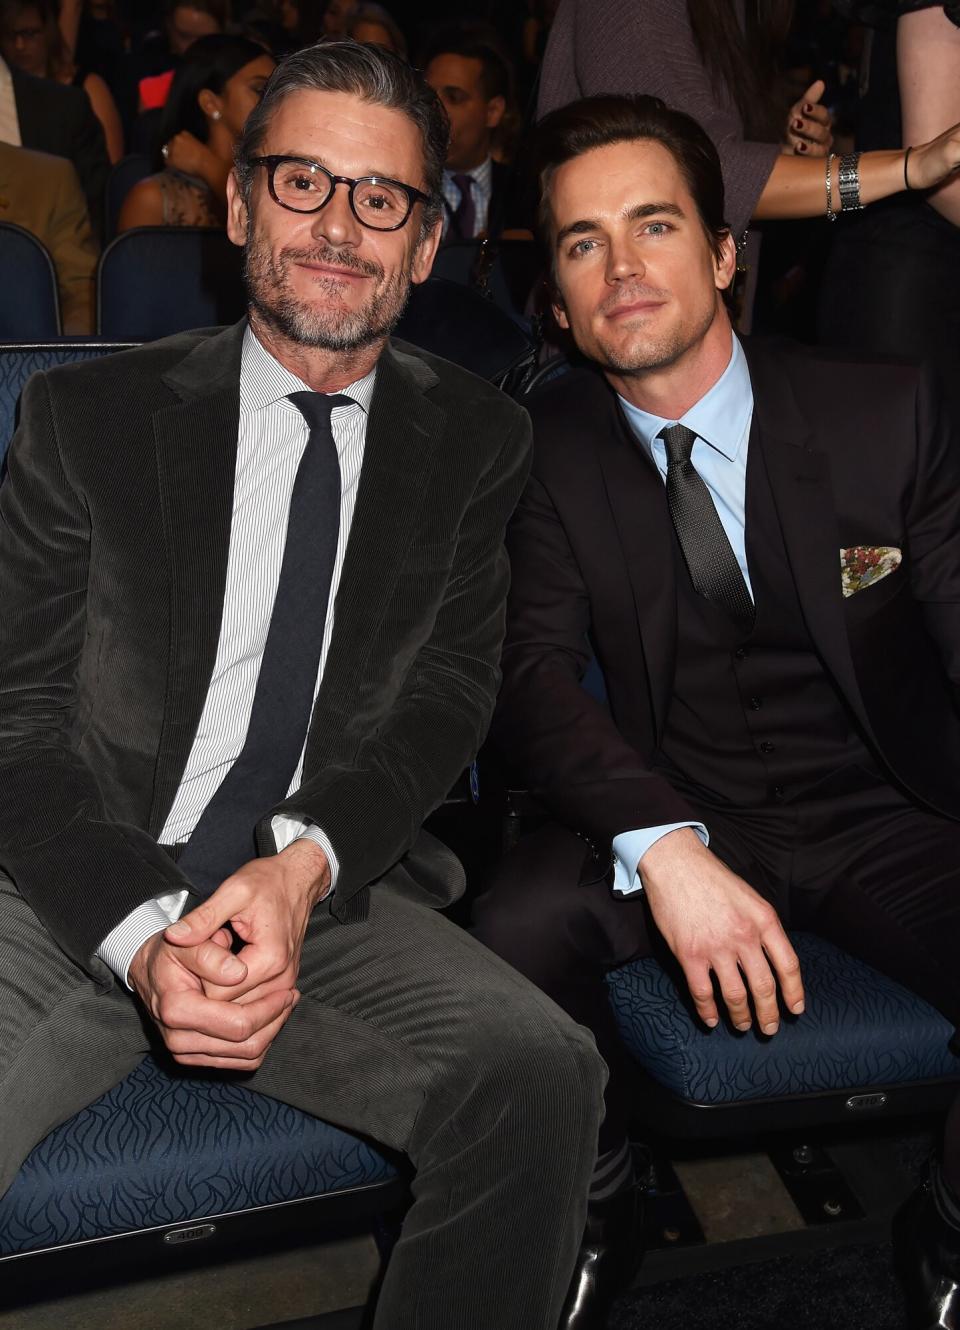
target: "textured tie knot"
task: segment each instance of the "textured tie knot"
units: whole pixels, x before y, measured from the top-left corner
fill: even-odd
[[[462,202],[466,199],[470,198],[474,182],[474,178],[468,174],[464,173],[462,174],[453,174],[451,177],[452,181],[460,192]]]
[[[309,391],[298,391],[288,395],[290,401],[296,406],[303,416],[311,432],[318,430],[326,431],[330,429],[331,414],[333,407],[353,405],[355,400],[342,394],[326,394]]]
[[[667,455],[668,465],[690,463],[692,450],[697,434],[686,426],[681,424],[677,424],[661,430],[658,436],[664,440]]]

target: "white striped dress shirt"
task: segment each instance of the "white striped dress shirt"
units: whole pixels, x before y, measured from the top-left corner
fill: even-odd
[[[489,206],[491,201],[493,172],[492,159],[488,157],[480,166],[470,171],[456,174],[463,174],[471,176],[473,180],[472,193],[475,210],[474,237],[487,230]],[[443,219],[443,238],[447,237],[453,215],[459,206],[462,197],[460,189],[453,181],[453,172],[445,168],[442,181],[442,192],[445,205]]]
[[[0,56],[0,141],[19,147],[22,143],[15,97],[10,70],[5,61]]]
[[[281,567],[291,495],[297,470],[310,434],[305,419],[287,395],[309,388],[266,351],[248,326],[242,349],[239,403],[239,427],[233,508],[223,609],[216,658],[200,721],[179,787],[160,837],[162,845],[187,842],[206,806],[243,748]],[[375,382],[375,370],[341,391],[357,404],[333,409],[330,420],[341,469],[340,525],[317,682],[318,690],[332,637],[335,600],[351,526],[365,447],[367,416]],[[96,952],[124,982],[134,954],[145,941],[180,916],[186,901],[185,890],[144,902],[116,926]],[[272,826],[279,850],[303,834],[321,845],[327,855],[334,885],[339,864],[321,828],[287,817],[275,817]],[[287,792],[299,788],[303,765],[303,751]]]

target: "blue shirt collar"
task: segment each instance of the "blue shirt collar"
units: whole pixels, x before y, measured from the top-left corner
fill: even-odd
[[[683,423],[730,462],[735,461],[746,441],[753,408],[753,393],[746,359],[737,337],[733,335],[731,357],[724,372],[703,397],[696,402],[678,421],[668,420],[644,411],[618,396],[623,411],[634,432],[652,457],[656,437],[665,426]],[[657,448],[664,448],[660,440]]]

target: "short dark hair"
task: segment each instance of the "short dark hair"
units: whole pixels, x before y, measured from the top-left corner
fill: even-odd
[[[485,26],[466,24],[444,28],[435,34],[428,43],[422,57],[422,65],[425,70],[430,62],[441,55],[450,54],[478,61],[481,66],[480,80],[484,95],[488,101],[499,96],[510,106],[513,99],[513,73],[508,57],[500,48],[495,33],[488,32]]]
[[[647,95],[600,95],[577,100],[548,114],[535,128],[534,160],[539,189],[538,223],[545,243],[552,254],[550,235],[551,216],[548,195],[551,178],[561,165],[592,150],[622,142],[650,140],[660,143],[674,158],[690,192],[716,258],[720,257],[722,243],[731,232],[725,220],[724,187],[720,161],[715,145],[697,121],[685,113],[667,107],[661,99]]]
[[[442,179],[449,138],[449,122],[440,100],[421,75],[398,57],[382,48],[346,40],[320,43],[293,53],[282,60],[268,81],[261,100],[247,120],[236,148],[235,165],[237,179],[244,197],[249,199],[254,169],[252,159],[258,155],[275,108],[290,95],[305,90],[340,92],[355,95],[370,103],[402,111],[419,130],[423,149],[425,186],[431,202],[425,204],[421,233],[425,234],[437,221],[442,211]]]

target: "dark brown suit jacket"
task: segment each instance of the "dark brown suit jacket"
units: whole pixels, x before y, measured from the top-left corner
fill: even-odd
[[[784,345],[746,343],[755,404],[749,448],[762,450],[799,599],[813,642],[867,741],[889,774],[923,804],[960,818],[960,444],[922,371],[904,365],[855,363]],[[606,846],[622,830],[697,818],[684,800],[652,767],[670,706],[676,644],[676,594],[671,531],[662,482],[624,420],[615,395],[599,373],[580,369],[564,376],[530,403],[535,435],[534,469],[508,534],[513,577],[495,732],[522,779],[559,820]],[[898,570],[847,598],[842,595],[840,549],[858,545],[891,546],[903,551]],[[593,654],[604,674],[610,709],[590,697],[579,682]]]
[[[65,952],[103,977],[91,954],[110,930],[140,901],[189,884],[157,842],[179,784],[204,703],[217,647],[227,563],[238,425],[242,323],[230,329],[182,334],[132,351],[36,375],[26,388],[0,504],[0,863]],[[428,836],[418,843],[422,821],[440,802],[483,738],[495,698],[508,571],[501,537],[528,468],[529,421],[517,406],[486,383],[450,364],[396,343],[381,358],[370,413],[358,498],[336,603],[335,628],[308,738],[302,788],[266,815],[258,831],[263,851],[271,850],[270,819],[279,810],[314,820],[327,832],[341,864],[334,907],[344,921],[364,915],[367,886],[389,872],[399,888],[437,904],[457,893],[457,866]]]

